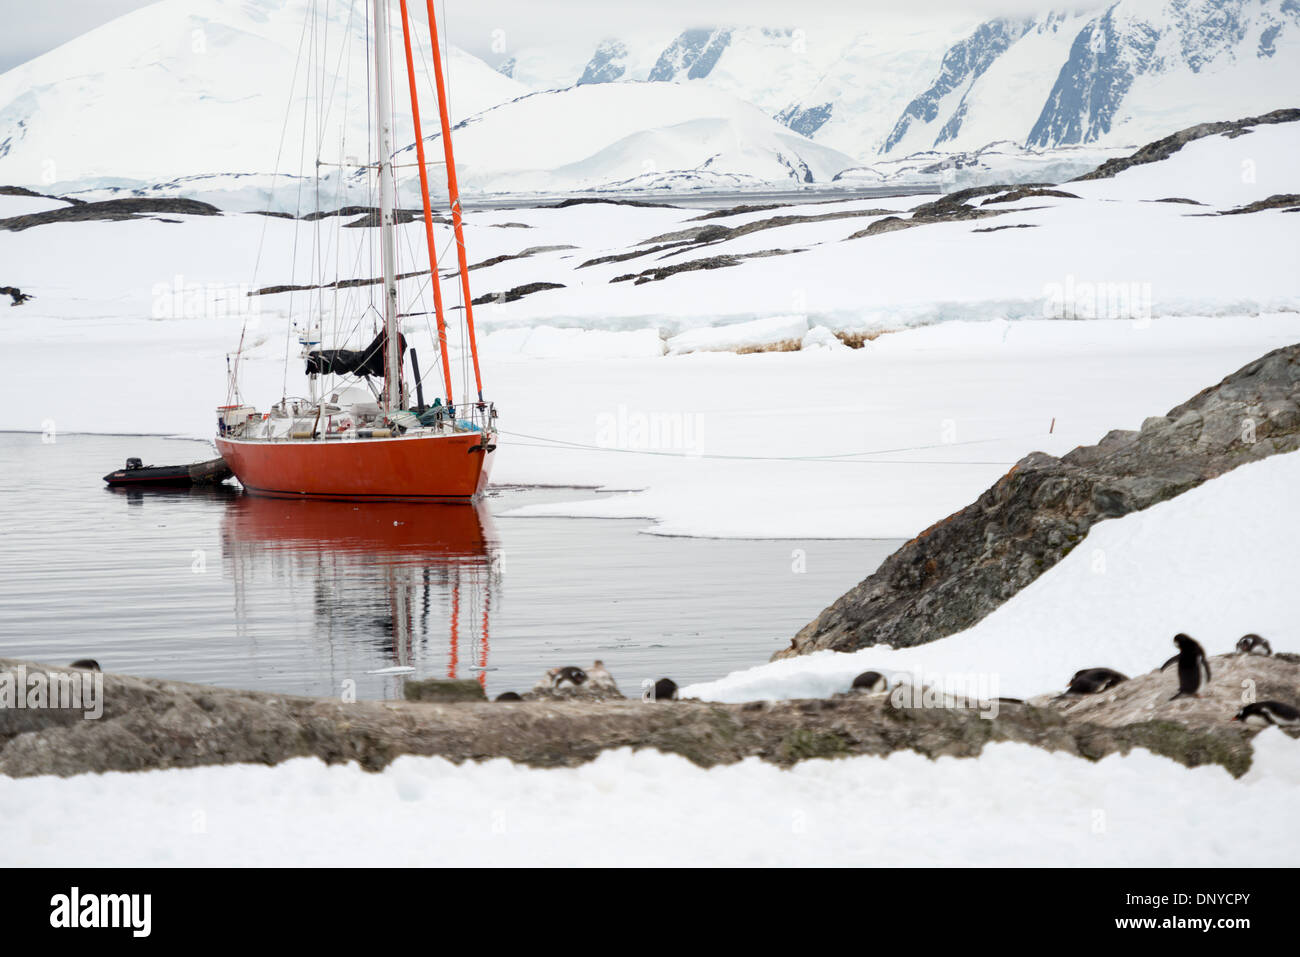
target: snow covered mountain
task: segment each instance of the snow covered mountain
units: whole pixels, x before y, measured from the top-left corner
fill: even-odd
[[[1108,6],[981,20],[965,16],[888,16],[868,11],[840,23],[810,22],[806,27],[721,25],[588,41],[573,37],[507,51],[496,68],[454,47],[449,58],[452,119],[466,122],[463,181],[468,188],[501,190],[823,183],[850,169],[841,182],[894,177],[881,163],[978,171],[988,165],[961,158],[1029,147],[1023,166],[1054,167],[1053,151],[1067,150],[1066,166],[1080,161],[1076,147],[1107,149],[1146,142],[1197,122],[1253,115],[1293,104],[1300,85],[1300,2],[1296,0],[1117,0]],[[364,4],[305,0],[162,0],[91,32],[0,76],[0,182],[67,190],[121,185],[194,193],[194,183],[242,177],[314,173],[316,160],[333,169],[372,153],[365,104],[368,85]],[[398,109],[397,142],[410,144],[414,133]],[[416,53],[418,68],[430,59],[424,45]]]
[[[1246,115],[1293,105],[1300,90],[1300,4],[1291,0],[1173,0],[1160,4],[1138,0],[1122,0],[1085,25],[1075,38],[1044,107],[1028,136],[1028,145],[1045,146],[1095,141],[1131,131],[1174,130],[1202,120],[1234,114]]]
[[[884,20],[863,14],[861,30],[844,34],[784,28],[724,27],[687,29],[661,46],[657,55],[625,39],[606,39],[570,83],[669,82],[714,86],[755,104],[794,131],[864,160],[877,154],[898,157],[925,150],[970,151],[1002,139],[1040,148],[1140,143],[1202,120],[1255,114],[1290,105],[1300,87],[1300,4],[1293,0],[1120,0],[1103,8],[1050,11],[1034,16],[973,21]]]
[[[194,174],[309,173],[318,155],[326,163],[339,163],[370,154],[366,102],[368,88],[366,26],[359,7],[299,0],[165,0],[119,18],[0,76],[0,182],[36,185],[118,180],[147,181]],[[448,65],[451,112],[455,121],[527,93],[528,88],[502,75],[477,58],[452,47]],[[398,141],[412,141],[408,111],[397,110]],[[414,35],[424,37],[415,55],[419,64],[429,61],[427,30],[415,23]],[[400,25],[394,24],[395,48],[401,50]]]
[[[629,84],[587,83],[560,90],[542,91],[486,110],[459,124],[454,135],[461,182],[468,188],[489,191],[543,191],[656,188],[701,186],[727,188],[783,183],[791,186],[827,182],[853,162],[850,156],[796,135],[756,107],[720,90],[679,84]],[[398,153],[398,163],[413,161],[414,146]]]

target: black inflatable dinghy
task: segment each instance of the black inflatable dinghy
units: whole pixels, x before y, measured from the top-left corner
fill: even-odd
[[[222,457],[210,460],[187,465],[165,466],[144,466],[140,458],[128,458],[124,468],[105,475],[103,480],[111,486],[152,487],[187,487],[195,485],[217,485],[234,475]]]

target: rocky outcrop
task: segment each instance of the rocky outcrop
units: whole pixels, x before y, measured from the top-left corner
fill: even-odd
[[[160,213],[192,215],[220,215],[220,210],[210,204],[192,199],[174,198],[135,197],[94,202],[84,202],[40,212],[0,219],[0,230],[20,231],[37,226],[55,223],[100,220],[115,221],[141,218]]]
[[[471,305],[482,305],[490,303],[507,303],[516,301],[528,295],[542,291],[565,288],[563,284],[544,282],[539,281],[520,285],[504,291],[485,294],[473,299]]]
[[[1289,212],[1296,211],[1300,204],[1300,194],[1275,194],[1265,199],[1252,202],[1242,206],[1220,212],[1219,215],[1233,215],[1248,214],[1273,209],[1283,209]]]
[[[90,721],[76,710],[0,708],[0,774],[16,777],[177,768],[240,763],[275,764],[295,757],[314,756],[328,763],[354,762],[377,772],[402,755],[436,755],[455,762],[503,758],[535,767],[575,767],[615,748],[653,749],[682,756],[705,768],[755,757],[785,767],[807,759],[886,754],[908,749],[928,756],[977,756],[988,742],[1012,741],[1093,759],[1142,747],[1188,765],[1219,764],[1238,776],[1250,767],[1252,731],[1226,719],[1194,726],[1144,714],[1136,724],[1086,720],[1059,706],[1003,701],[996,708],[931,706],[921,699],[858,692],[826,699],[725,705],[697,701],[535,700],[508,703],[340,701],[215,688],[170,681],[103,674],[102,716]],[[70,670],[0,659],[0,672],[67,674]]]
[[[1068,554],[1096,522],[1125,515],[1173,497],[1242,464],[1300,448],[1300,344],[1280,348],[1251,363],[1162,416],[1147,419],[1140,431],[1113,431],[1094,446],[1079,447],[1060,459],[1037,451],[1025,457],[974,503],[927,529],[888,558],[878,570],[822,612],[773,657],[786,657],[827,649],[850,651],[880,643],[901,647],[927,643],[969,628]]]
[[[1028,700],[1029,705],[1053,708],[1068,719],[1111,728],[1128,727],[1149,723],[1177,726],[1181,732],[1223,729],[1244,705],[1253,701],[1276,700],[1293,706],[1300,705],[1300,656],[1288,652],[1272,656],[1230,654],[1209,657],[1212,679],[1201,687],[1197,696],[1172,699],[1179,687],[1175,667],[1162,672],[1155,666],[1151,672],[1122,682],[1101,694],[1049,694]]]
[[[1109,178],[1131,167],[1164,160],[1178,151],[1189,142],[1208,136],[1222,134],[1232,137],[1249,133],[1253,127],[1258,125],[1300,121],[1300,108],[1278,109],[1264,115],[1237,120],[1206,123],[1195,125],[1148,144],[1129,156],[1108,160],[1092,172],[1076,177],[1073,181],[1082,181]]]

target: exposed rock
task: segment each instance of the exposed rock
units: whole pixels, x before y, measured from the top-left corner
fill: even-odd
[[[687,220],[689,222],[695,222],[729,217],[752,212],[760,212],[787,207],[791,204],[775,203],[777,204],[763,204],[743,205],[711,211]]]
[[[935,201],[916,207],[908,219],[892,216],[878,220],[863,230],[851,234],[845,239],[852,240],[913,227],[937,223],[985,218],[1012,212],[1025,212],[1029,209],[995,210],[970,206],[961,201],[958,197],[975,193],[984,188],[973,188],[951,194]]]
[[[516,301],[530,294],[551,289],[565,288],[564,284],[541,282],[533,282],[514,287],[503,292],[488,293],[472,300],[472,305],[481,305],[491,303],[506,303]]]
[[[795,225],[886,215],[892,211],[883,209],[862,209],[858,210],[847,210],[818,214],[794,214],[772,217],[732,227],[716,224],[697,226],[664,234],[642,241],[641,245],[683,242],[704,245],[731,240],[760,231]]]
[[[667,250],[681,248],[693,244],[688,241],[680,241],[639,249],[634,249],[628,252],[597,257],[583,262],[577,268],[585,268],[597,265],[627,261],[635,258],[639,258]]]
[[[64,222],[100,220],[115,221],[144,218],[150,214],[163,213],[194,215],[220,215],[221,211],[213,205],[195,200],[176,198],[136,197],[93,202],[79,203],[65,207],[12,217],[0,220],[0,229],[19,231],[41,225]]]
[[[1300,206],[1300,194],[1275,194],[1265,199],[1256,201],[1233,209],[1223,211],[1218,215],[1232,215],[1252,213],[1272,209],[1286,209],[1292,207]]]
[[[1202,686],[1197,696],[1171,700],[1178,689],[1178,678],[1174,669],[1162,672],[1155,663],[1151,672],[1125,681],[1102,693],[1086,695],[1045,695],[1028,700],[1031,705],[1055,708],[1066,717],[1105,727],[1124,727],[1150,722],[1172,723],[1185,730],[1216,730],[1227,726],[1239,709],[1252,700],[1277,700],[1294,706],[1300,703],[1300,664],[1291,657],[1228,654],[1210,657],[1211,680]]]
[[[992,197],[983,201],[982,205],[1015,202],[1025,198],[1038,197],[1050,197],[1079,199],[1076,194],[1057,189],[1036,187],[1021,187],[1010,191],[1002,195]]]
[[[315,756],[330,764],[354,761],[367,770],[379,771],[401,755],[438,755],[454,762],[503,758],[535,767],[577,767],[609,749],[632,747],[680,755],[705,768],[755,757],[786,767],[807,759],[913,751],[929,756],[978,756],[987,742],[1014,741],[1092,759],[1142,746],[1191,767],[1216,762],[1238,776],[1249,767],[1251,732],[1234,723],[1204,728],[1151,719],[1135,725],[1109,726],[1062,713],[1060,709],[1003,701],[998,709],[899,705],[891,694],[851,694],[828,699],[724,705],[688,700],[664,703],[636,700],[550,700],[442,703],[342,701],[222,689],[170,681],[103,674],[103,716],[89,721],[78,711],[0,709],[0,774],[18,777],[251,763],[271,765],[296,757]],[[0,659],[0,671],[65,672],[56,668]]]
[[[359,287],[383,283],[383,277],[372,277],[370,278],[356,278],[339,280],[324,284],[283,284],[268,286],[252,291],[248,295],[270,295],[288,292],[323,289],[339,289]],[[423,269],[398,274],[396,278],[400,281],[406,279],[429,275],[429,269]]]
[[[544,253],[569,250],[579,248],[574,246],[562,244],[530,247],[514,254],[502,254],[468,266],[469,271],[490,267],[504,262],[521,259]],[[457,275],[457,271],[454,270],[443,275],[444,279]]]
[[[1240,465],[1300,448],[1300,345],[1290,345],[1266,354],[1162,416],[1147,419],[1140,431],[1112,431],[1095,446],[1078,447],[1060,459],[1037,451],[1025,457],[974,503],[929,528],[891,555],[879,568],[804,627],[776,658],[829,649],[849,651],[880,643],[902,648],[937,640],[972,626],[1067,555],[1095,522],[1128,514],[1168,499]]]
[[[1240,120],[1205,123],[1192,126],[1146,145],[1129,156],[1107,160],[1093,171],[1074,178],[1071,182],[1109,178],[1131,167],[1161,161],[1174,154],[1189,142],[1211,135],[1224,134],[1231,137],[1250,132],[1250,128],[1258,125],[1300,121],[1300,108],[1278,109],[1261,116],[1245,118]]]
[[[680,208],[670,204],[637,200],[593,197],[573,197],[549,206],[539,207],[539,208],[562,209],[577,206],[595,204],[616,205],[647,208]]]
[[[477,681],[471,680],[443,679],[426,679],[424,680],[406,680],[403,685],[403,693],[406,701],[427,702],[485,701],[486,697],[484,689]]]
[[[628,274],[617,277],[609,281],[613,283],[632,280],[637,285],[653,281],[658,281],[683,272],[724,268],[739,265],[743,260],[785,255],[803,252],[803,249],[769,249],[745,254],[725,255],[704,258],[671,265],[651,268],[635,274]]]
[[[1034,228],[1038,228],[1038,224],[1033,224],[1022,223],[1018,224],[1010,224],[992,227],[977,228],[971,231],[974,233],[988,233],[1011,229]]]

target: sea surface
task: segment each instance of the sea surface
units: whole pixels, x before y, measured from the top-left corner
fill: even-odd
[[[646,521],[509,517],[501,514],[522,504],[595,495],[580,489],[495,488],[477,505],[428,505],[281,501],[244,495],[234,483],[214,489],[151,491],[108,489],[101,477],[135,455],[148,464],[180,464],[216,456],[208,443],[155,437],[0,433],[0,656],[58,664],[92,656],[107,670],[269,692],[397,698],[407,677],[475,677],[492,696],[506,690],[527,691],[549,667],[603,660],[627,695],[639,694],[643,681],[669,676],[683,685],[762,663],[825,606],[876,568],[899,541],[708,540],[645,535]]]

